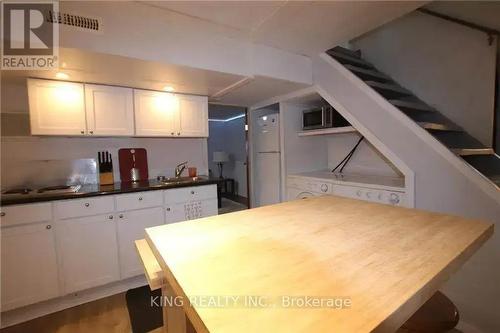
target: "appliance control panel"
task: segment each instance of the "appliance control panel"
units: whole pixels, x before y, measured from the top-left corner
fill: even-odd
[[[323,194],[331,194],[332,192],[332,184],[327,182],[318,181],[310,180],[306,180],[304,183],[302,188],[309,191],[318,193]]]
[[[292,189],[293,195],[288,200],[296,199],[296,192],[299,191],[307,192],[313,195],[336,195],[356,199],[379,203],[405,207],[408,205],[407,196],[403,188],[402,190],[395,189],[382,189],[363,184],[350,185],[339,184],[335,182],[330,182],[326,179],[324,180],[298,176],[287,176],[287,186],[289,190]]]
[[[351,198],[392,205],[397,206],[406,206],[406,194],[403,192],[390,190],[376,189],[364,187],[337,185],[333,185],[332,194]]]

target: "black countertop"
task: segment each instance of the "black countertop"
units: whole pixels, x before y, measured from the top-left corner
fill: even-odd
[[[156,180],[150,180],[137,182],[115,183],[112,185],[84,185],[77,192],[65,193],[22,194],[14,195],[2,195],[0,199],[0,205],[5,206],[19,204],[43,202],[58,200],[75,199],[89,197],[146,191],[155,190],[161,190],[185,187],[194,186],[199,186],[219,183],[221,179],[200,176],[192,179],[183,179],[182,181],[165,183],[160,182]]]

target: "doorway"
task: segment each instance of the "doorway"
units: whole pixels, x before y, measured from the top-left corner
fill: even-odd
[[[248,166],[247,109],[243,107],[215,104],[209,104],[208,110],[209,116],[209,136],[207,141],[208,151],[208,159],[209,173],[212,178],[220,179],[218,186],[219,194],[221,198],[219,208],[219,214],[231,212],[249,208]]]

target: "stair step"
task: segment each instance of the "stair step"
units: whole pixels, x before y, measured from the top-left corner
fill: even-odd
[[[389,100],[389,102],[403,111],[411,112],[415,111],[420,112],[435,112],[435,110],[429,106],[424,103],[416,101],[407,101],[399,99],[391,99],[393,100]]]
[[[462,129],[456,125],[443,123],[427,122],[418,122],[419,125],[425,129],[433,131],[462,131]]]
[[[462,149],[460,148],[469,149],[478,149],[487,148],[481,143],[477,140],[465,132],[460,132],[438,131],[432,131],[428,133],[430,133],[437,139],[450,149]]]
[[[460,156],[464,156],[481,155],[485,155],[494,154],[494,150],[491,148],[477,148],[473,149],[467,148],[456,148],[451,150],[456,154]]]
[[[498,186],[500,185],[500,159],[497,155],[493,154],[487,155],[476,155],[464,156],[463,159],[488,178],[492,181]]]
[[[329,50],[327,53],[342,64],[345,65],[349,64],[368,69],[373,69],[374,67],[373,65],[358,57],[351,56],[341,52],[338,52],[333,49]]]
[[[498,187],[500,187],[500,175],[496,176],[492,176],[488,178]]]
[[[339,46],[337,46],[329,50],[334,52],[346,54],[346,55],[354,57],[361,58],[361,50],[353,50]]]
[[[454,123],[444,116],[438,112],[413,112],[401,111],[405,114],[411,119],[416,122],[419,123],[429,123],[446,124],[450,124],[450,126],[454,126],[457,127]]]
[[[383,83],[372,81],[366,81],[366,85],[367,84],[382,95],[384,97],[387,99],[396,99],[402,97],[412,96],[411,92],[397,85],[393,84]]]
[[[384,83],[385,82],[389,82],[393,80],[388,76],[376,70],[372,69],[368,69],[352,65],[346,64],[345,67],[355,74],[357,76],[363,80],[373,80]]]

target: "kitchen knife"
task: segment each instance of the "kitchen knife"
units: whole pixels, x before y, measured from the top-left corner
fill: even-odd
[[[102,163],[102,161],[101,152],[98,152],[98,163],[99,173],[103,172]]]
[[[112,160],[112,156],[113,155],[109,154],[109,161],[108,168],[108,172],[113,172]]]

